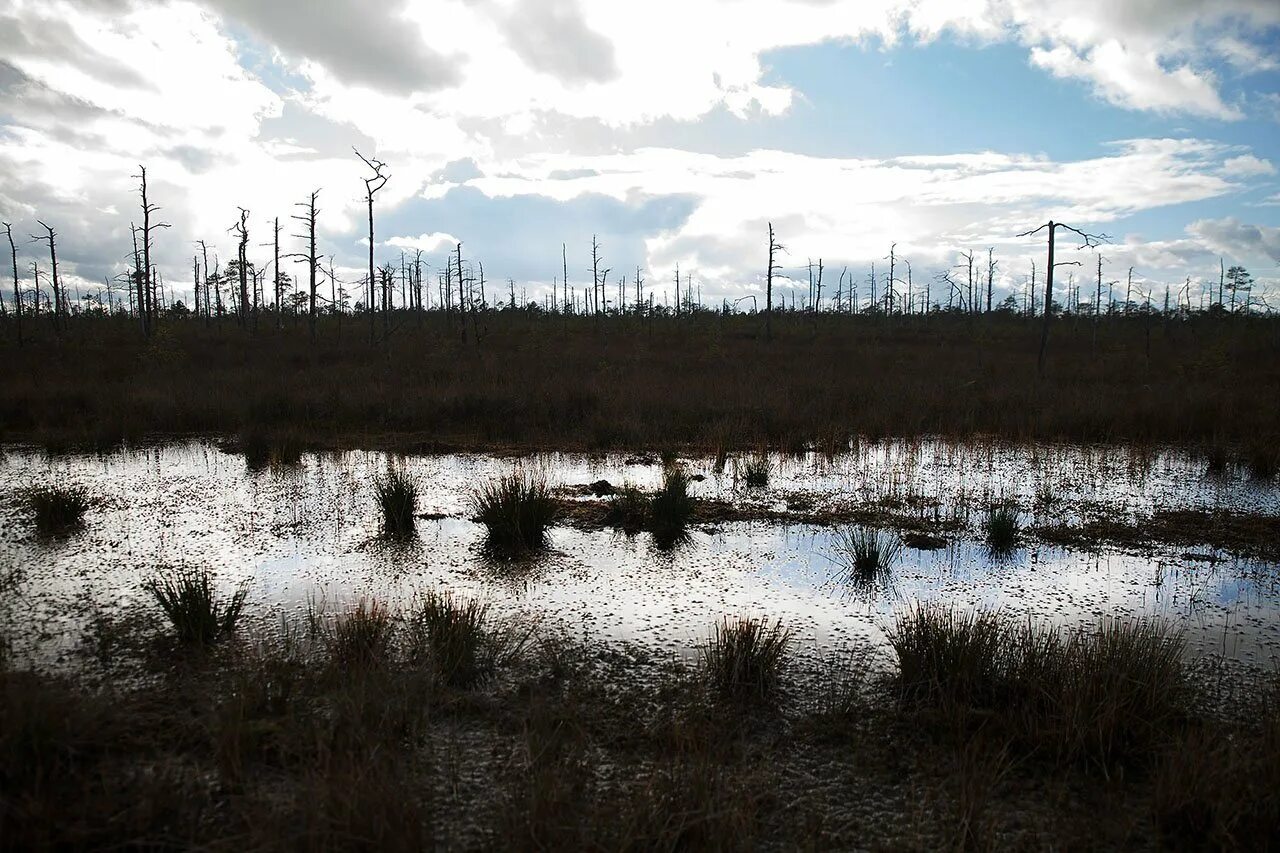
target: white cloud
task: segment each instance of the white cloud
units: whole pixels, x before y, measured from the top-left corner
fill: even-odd
[[[1111,103],[1126,108],[1159,112],[1183,112],[1228,120],[1243,119],[1243,112],[1222,102],[1213,75],[1207,72],[1197,72],[1187,65],[1164,68],[1155,54],[1134,52],[1114,40],[1093,47],[1083,56],[1067,45],[1058,45],[1050,49],[1036,47],[1031,50],[1031,62],[1058,77],[1083,79],[1091,82],[1099,96]]]
[[[441,232],[423,233],[416,237],[392,237],[386,240],[384,244],[393,248],[411,251],[418,250],[428,253],[446,251],[456,246],[461,240],[452,234]]]
[[[1250,224],[1241,221],[1234,216],[1220,219],[1204,219],[1193,222],[1187,228],[1188,233],[1200,239],[1213,251],[1227,256],[1230,260],[1248,263],[1266,258],[1280,264],[1280,227]]]
[[[1246,154],[1229,158],[1223,163],[1222,171],[1224,175],[1235,177],[1244,177],[1276,174],[1276,169],[1270,161],[1259,158],[1251,154]]]

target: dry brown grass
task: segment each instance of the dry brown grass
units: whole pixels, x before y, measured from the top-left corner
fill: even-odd
[[[545,318],[494,312],[479,318],[480,344],[465,344],[434,315],[421,328],[405,317],[388,344],[369,345],[364,328],[347,320],[341,333],[327,320],[313,350],[303,332],[267,330],[252,338],[226,321],[221,332],[196,323],[171,323],[163,354],[141,342],[134,324],[119,320],[83,320],[60,345],[42,338],[19,350],[0,340],[9,373],[0,388],[0,438],[99,447],[150,436],[190,434],[287,434],[308,443],[426,449],[445,446],[587,449],[685,446],[706,449],[841,445],[846,436],[995,435],[1013,439],[1115,440],[1256,446],[1279,433],[1280,319],[1229,324],[1206,318],[1156,328],[1147,354],[1144,326],[1118,319],[1094,326],[1068,319],[1054,325],[1046,377],[1035,374],[1038,325],[1013,317],[778,317],[772,343],[760,338],[758,317],[702,315],[676,320]]]

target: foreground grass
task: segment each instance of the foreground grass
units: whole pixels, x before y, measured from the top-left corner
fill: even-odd
[[[244,636],[190,657],[144,640],[120,646],[128,652],[86,665],[74,679],[0,670],[0,848],[419,849],[1045,849],[1153,848],[1274,850],[1280,787],[1280,712],[1262,687],[1232,697],[1245,711],[1227,722],[1155,683],[1147,675],[1188,675],[1167,654],[1176,640],[1157,626],[1111,623],[1037,644],[991,614],[906,613],[895,632],[900,641],[912,632],[919,658],[880,675],[848,653],[809,666],[793,655],[794,641],[778,623],[761,619],[722,622],[695,666],[648,660],[631,648],[582,646],[548,633],[533,640],[490,616],[482,603],[433,592],[403,613],[366,600],[262,636]],[[1072,743],[1071,731],[1135,731],[1140,717],[1146,733],[1102,765],[1092,734],[1078,751],[1044,746]],[[1027,687],[1047,688],[1047,654],[1065,683],[1041,702]],[[770,702],[707,702],[707,688],[723,698],[768,697]],[[1179,713],[1150,717],[1155,701],[1170,701]],[[983,666],[975,649],[996,653],[997,666]]]
[[[898,662],[900,691],[907,702],[941,709],[954,719],[999,717],[1002,728],[1029,750],[1048,750],[1062,760],[1087,762],[1105,768],[1147,753],[1186,719],[1190,710],[1185,642],[1160,621],[1111,619],[1095,627],[1066,632],[1019,622],[994,611],[961,612],[943,604],[920,605],[899,616],[889,638]]]

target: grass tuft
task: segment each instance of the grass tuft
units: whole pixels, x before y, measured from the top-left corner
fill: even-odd
[[[337,616],[334,620],[328,644],[333,662],[354,669],[377,668],[388,660],[395,628],[395,620],[386,606],[378,601],[361,598],[355,607]]]
[[[650,505],[650,517],[655,530],[661,532],[682,530],[692,516],[695,506],[694,498],[688,493],[690,482],[689,476],[681,467],[671,466],[664,471],[663,486],[653,495]]]
[[[648,521],[650,505],[649,499],[639,488],[628,484],[617,490],[611,499],[605,517],[605,523],[619,528],[628,533],[635,533],[644,528]]]
[[[547,531],[559,517],[559,511],[544,477],[517,471],[481,486],[472,497],[478,521],[487,527],[488,544],[501,550],[512,551],[537,550],[545,545]]]
[[[461,599],[446,591],[442,593],[432,590],[418,604],[409,617],[410,643],[413,658],[429,663],[443,682],[452,686],[468,687],[489,677],[507,651],[502,637],[491,630],[487,604],[475,599]]]
[[[857,586],[868,586],[880,581],[888,582],[894,565],[902,554],[903,546],[901,539],[893,532],[861,527],[856,528],[845,527],[834,530],[832,537],[833,558],[841,568],[842,579]]]
[[[54,533],[68,530],[81,524],[85,513],[91,505],[91,501],[86,490],[78,486],[42,486],[31,489],[26,496],[27,504],[34,516],[37,529],[43,533]]]
[[[739,473],[748,488],[765,488],[769,485],[770,473],[770,464],[767,455],[762,452],[751,456],[741,463]]]
[[[1259,482],[1267,482],[1275,479],[1280,470],[1280,450],[1269,444],[1258,443],[1250,449],[1245,460],[1246,467],[1251,477]]]
[[[700,666],[705,678],[718,696],[728,699],[764,699],[775,695],[793,636],[790,630],[784,628],[780,620],[770,623],[765,619],[749,618],[731,620],[727,618],[716,624],[708,642],[699,649]]]
[[[1204,452],[1207,476],[1223,476],[1227,471],[1231,462],[1230,456],[1226,448],[1219,444],[1214,443],[1208,446]]]
[[[1008,502],[995,505],[989,509],[984,522],[985,539],[989,551],[994,554],[1007,554],[1013,550],[1018,543],[1020,535],[1020,523],[1016,506]]]
[[[408,536],[413,533],[415,526],[415,515],[418,487],[414,479],[402,469],[394,468],[383,477],[375,479],[374,486],[376,497],[382,513],[384,532],[389,536]]]
[[[1044,747],[1067,759],[1084,759],[1104,765],[1127,756],[1144,754],[1174,729],[1187,710],[1184,640],[1161,621],[1110,619],[1096,626],[1067,633],[1013,622],[995,611],[981,610],[964,613],[943,605],[925,604],[899,615],[888,639],[898,659],[900,688],[905,699],[959,713],[970,711],[996,715],[1011,732],[1034,748]]]
[[[247,585],[240,586],[226,602],[220,602],[215,596],[210,572],[202,569],[180,571],[162,574],[144,581],[142,586],[162,610],[182,642],[194,645],[205,645],[213,643],[234,631],[242,613],[248,591]]]

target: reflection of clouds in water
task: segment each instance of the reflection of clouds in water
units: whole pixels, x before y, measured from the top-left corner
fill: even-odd
[[[805,647],[819,651],[881,640],[895,610],[920,599],[998,608],[1036,620],[1076,625],[1107,614],[1164,616],[1183,626],[1197,649],[1263,662],[1280,650],[1280,598],[1274,566],[1166,555],[1160,558],[1028,546],[996,561],[975,540],[961,538],[934,552],[906,548],[894,568],[891,585],[873,595],[850,595],[836,579],[829,528],[734,522],[710,532],[692,528],[687,540],[667,548],[650,535],[555,528],[545,555],[514,563],[491,559],[481,550],[482,528],[469,520],[471,489],[519,464],[541,468],[554,485],[573,485],[602,479],[654,488],[662,468],[614,457],[602,458],[550,454],[521,460],[474,455],[409,458],[403,464],[420,482],[419,513],[446,513],[445,519],[419,519],[414,538],[396,543],[381,537],[370,482],[388,464],[386,455],[373,453],[305,455],[298,467],[247,473],[242,458],[200,442],[104,456],[55,458],[12,449],[0,469],[0,488],[8,492],[52,476],[80,481],[105,502],[90,512],[85,531],[55,544],[37,541],[11,506],[0,507],[0,563],[25,566],[19,589],[29,607],[18,617],[42,624],[65,642],[82,626],[83,602],[138,601],[140,579],[160,564],[210,567],[227,590],[249,577],[258,613],[297,612],[318,591],[333,601],[353,601],[367,594],[397,605],[436,585],[489,598],[498,612],[538,614],[576,636],[633,640],[686,656],[723,614],[782,617]],[[780,502],[801,487],[819,501],[859,494],[909,505],[925,493],[938,497],[1033,494],[1037,477],[1063,475],[1057,493],[1121,503],[1275,508],[1276,492],[1200,479],[1196,460],[1174,454],[1152,454],[1133,478],[1124,453],[1075,448],[994,450],[925,443],[869,446],[829,463],[815,457],[776,459],[770,490],[747,499]],[[713,476],[707,459],[689,465],[709,474],[693,494],[741,499],[730,474]]]

